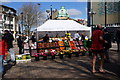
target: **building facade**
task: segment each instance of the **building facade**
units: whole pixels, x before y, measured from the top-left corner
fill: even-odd
[[[120,1],[118,2],[106,2],[108,1],[104,2],[92,2],[92,0],[89,0],[88,3],[88,19],[87,17],[88,21],[88,25],[91,26],[95,26],[95,29],[97,24],[103,24],[101,25],[107,29],[107,30],[111,35],[111,39],[114,40],[116,36],[116,32],[119,27],[120,29]],[[97,13],[91,16],[89,13],[94,11],[95,13]]]
[[[16,22],[17,22],[16,19],[17,15],[16,17],[16,10],[12,8],[2,5],[0,5],[0,31],[8,30],[12,32],[14,35],[18,30],[19,32],[19,28],[16,26],[18,26]]]
[[[93,25],[102,24],[104,27],[105,25],[105,20],[106,22],[106,26],[109,27],[115,27],[113,26],[118,27],[120,27],[120,7],[119,9],[120,5],[120,1],[118,2],[106,2],[106,9],[105,6],[105,2],[92,2],[92,0],[89,2],[88,3],[88,22],[89,20],[88,24],[91,25],[92,23],[91,17],[92,18],[93,18]],[[89,14],[90,11],[95,11],[93,12],[97,13],[92,16],[94,17],[90,16]],[[105,14],[105,10],[106,12],[106,17]]]

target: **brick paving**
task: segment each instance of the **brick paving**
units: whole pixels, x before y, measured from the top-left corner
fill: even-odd
[[[110,55],[111,63],[105,63],[104,67],[107,72],[105,73],[100,73],[98,72],[94,74],[91,73],[91,58],[89,56],[85,56],[73,57],[71,59],[66,57],[63,59],[55,58],[57,59],[51,60],[52,59],[36,61],[32,57],[32,62],[18,64],[14,66],[12,66],[9,62],[9,65],[5,67],[6,71],[5,76],[4,74],[4,79],[11,79],[9,78],[17,79],[21,78],[28,79],[26,78],[32,79],[36,79],[43,78],[50,79],[54,78],[56,79],[60,78],[61,79],[65,79],[70,78],[74,80],[74,79],[78,79],[78,80],[82,79],[87,80],[101,80],[99,79],[106,80],[120,80],[120,63],[119,61],[120,53],[116,52],[116,45],[117,44],[113,43],[113,48],[110,49]],[[97,65],[97,69],[98,71],[98,67]],[[16,48],[15,50],[17,50]]]

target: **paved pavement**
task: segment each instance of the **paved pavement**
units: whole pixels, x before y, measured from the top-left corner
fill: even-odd
[[[67,79],[72,80],[81,80],[79,79],[86,80],[120,80],[120,63],[119,61],[120,57],[120,53],[116,52],[116,45],[117,44],[113,43],[113,48],[110,49],[110,55],[111,63],[105,63],[104,67],[107,72],[105,73],[100,73],[98,72],[94,74],[91,73],[91,57],[87,56],[88,55],[84,56],[75,57],[73,54],[73,57],[71,59],[66,57],[63,59],[55,58],[57,59],[52,60],[50,59],[46,60],[34,61],[34,58],[32,58],[32,62],[25,63],[14,65],[16,66],[12,66],[12,64],[9,64],[9,65],[5,67],[6,71],[6,74],[4,75],[4,79],[11,79],[9,78],[15,79],[19,79],[21,78],[26,80],[27,79],[50,79],[54,80],[58,79],[67,80]],[[19,52],[16,50],[18,50],[16,46],[15,48],[15,52]],[[97,71],[99,67],[97,61]]]

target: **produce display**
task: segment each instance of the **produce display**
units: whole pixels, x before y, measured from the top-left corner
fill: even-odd
[[[51,41],[49,42],[38,42],[38,46],[39,52],[34,55],[35,57],[36,62],[38,59],[39,61],[39,57],[43,57],[43,59],[47,59],[48,56],[51,56],[52,59],[55,59],[55,56],[60,56],[58,57],[62,58],[65,56],[63,55],[67,55],[69,59],[70,57],[71,59],[72,54],[75,54],[77,58],[79,55],[84,55],[88,52],[87,48],[84,47],[84,43],[81,41],[75,41],[71,40],[73,41],[68,40],[65,38],[58,38],[60,39],[56,38],[51,38]]]

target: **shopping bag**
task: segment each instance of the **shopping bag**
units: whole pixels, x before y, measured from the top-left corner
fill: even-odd
[[[13,48],[10,48],[9,50],[10,56],[12,61],[15,61],[15,54]]]

